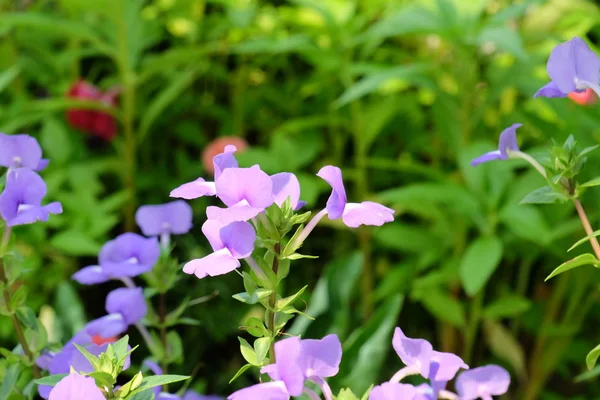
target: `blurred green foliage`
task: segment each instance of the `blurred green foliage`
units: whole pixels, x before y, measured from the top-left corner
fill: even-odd
[[[518,204],[525,195],[545,182],[518,161],[470,167],[472,157],[494,148],[501,129],[521,121],[520,146],[537,154],[572,133],[583,147],[600,141],[600,116],[596,106],[585,107],[566,99],[531,99],[536,90],[547,81],[544,65],[552,46],[577,34],[598,43],[600,10],[593,0],[153,0],[0,0],[0,132],[26,132],[38,137],[51,164],[45,174],[51,198],[63,202],[65,213],[46,224],[19,229],[17,239],[31,271],[27,282],[34,305],[50,328],[50,341],[66,340],[89,317],[102,314],[105,289],[77,288],[69,280],[70,273],[90,263],[103,242],[125,229],[132,229],[135,205],[165,202],[172,187],[206,174],[200,161],[201,150],[215,138],[226,134],[244,137],[251,145],[239,158],[244,166],[259,162],[266,172],[296,172],[310,208],[322,207],[327,189],[313,174],[326,163],[342,166],[354,200],[375,199],[396,209],[397,221],[378,229],[362,229],[357,238],[336,222],[315,232],[306,252],[322,256],[289,273],[290,294],[308,283],[306,312],[316,320],[297,319],[289,332],[313,338],[334,331],[344,340],[343,374],[332,383],[362,392],[373,382],[389,378],[401,365],[390,346],[392,327],[400,325],[409,336],[430,338],[440,350],[456,352],[475,365],[490,361],[504,364],[513,374],[511,399],[590,399],[600,388],[593,380],[600,368],[583,374],[585,354],[598,343],[597,275],[583,268],[544,284],[543,279],[566,258],[566,248],[585,234],[570,205],[535,206]],[[234,275],[205,280],[183,279],[169,295],[173,303],[189,294],[200,296],[217,289],[221,296],[188,312],[203,325],[180,330],[186,355],[177,373],[196,373],[198,388],[224,394],[250,382],[246,375],[229,387],[228,380],[245,361],[237,353],[236,322],[258,310],[242,307],[230,297],[241,290],[241,281]],[[112,143],[100,142],[69,127],[63,113],[73,106],[103,108],[97,104],[77,103],[64,97],[69,87],[81,77],[105,89],[117,84],[122,89],[119,107],[109,110],[120,122],[119,137]],[[194,234],[177,239],[181,261],[206,253],[207,245]],[[598,189],[591,189],[584,198],[594,226],[598,227]],[[207,200],[194,201],[198,234]],[[597,155],[591,155],[587,174],[598,176]],[[12,341],[10,326],[1,324],[2,341]]]

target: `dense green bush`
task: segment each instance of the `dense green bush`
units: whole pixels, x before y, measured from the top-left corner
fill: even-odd
[[[110,0],[0,1],[0,132],[34,134],[52,161],[45,174],[50,199],[62,201],[64,213],[45,224],[25,228],[18,244],[30,271],[27,277],[31,303],[49,330],[49,341],[67,340],[88,318],[102,314],[104,289],[77,287],[69,275],[92,262],[102,243],[125,230],[135,229],[133,216],[137,205],[166,202],[170,189],[204,174],[200,154],[217,136],[242,136],[250,145],[238,158],[245,167],[259,162],[266,172],[296,172],[309,207],[325,197],[329,188],[314,175],[325,163],[343,166],[353,199],[379,201],[397,210],[395,223],[374,229],[361,229],[357,237],[337,223],[317,232],[306,253],[322,255],[289,274],[290,293],[309,283],[310,306],[305,312],[316,320],[295,319],[290,332],[316,338],[335,331],[344,342],[343,372],[332,386],[349,386],[361,393],[375,380],[398,368],[389,351],[389,338],[398,321],[409,334],[427,338],[444,351],[455,352],[471,363],[493,361],[507,367],[513,376],[512,399],[591,399],[600,388],[588,379],[600,373],[600,367],[583,374],[585,354],[598,343],[595,271],[582,269],[545,283],[544,278],[564,260],[569,245],[585,235],[572,207],[519,205],[521,198],[545,182],[518,162],[470,168],[471,158],[494,147],[500,130],[515,122],[525,123],[520,138],[525,148],[545,148],[573,133],[583,147],[600,141],[600,118],[595,105],[531,98],[546,81],[545,63],[552,46],[575,35],[597,41],[600,10],[594,1],[382,0]],[[230,276],[200,281],[183,276],[166,300],[173,307],[182,296],[200,297],[218,290],[219,297],[186,311],[203,325],[179,329],[185,351],[176,372],[196,372],[196,385],[224,395],[252,381],[250,374],[229,385],[228,381],[244,362],[238,354],[235,324],[222,324],[223,317],[235,322],[257,310],[240,308],[231,295],[241,290],[239,279]],[[112,114],[119,122],[115,140],[102,140],[71,127],[64,115],[68,109],[94,109]],[[65,94],[81,78],[105,90],[118,87],[118,105],[70,99]],[[205,254],[209,249],[200,235],[177,238],[181,261]],[[597,188],[585,194],[593,225],[597,225]],[[193,202],[198,234],[207,200]],[[0,335],[6,346],[14,341],[11,326],[2,321]],[[586,174],[598,176],[598,156],[592,154]]]

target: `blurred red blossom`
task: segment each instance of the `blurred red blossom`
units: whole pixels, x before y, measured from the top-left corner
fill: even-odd
[[[237,149],[238,152],[243,152],[249,146],[245,139],[237,136],[224,136],[215,139],[210,143],[206,146],[202,154],[202,162],[204,167],[206,171],[212,174],[214,173],[213,158],[217,155],[223,152],[227,145],[234,145]]]
[[[582,92],[572,92],[568,94],[568,97],[574,102],[581,105],[591,105],[596,103],[598,99],[597,95],[595,93],[592,89],[588,88]]]
[[[70,125],[75,128],[108,141],[113,140],[117,133],[117,124],[115,118],[111,115],[103,111],[84,109],[68,109],[66,115],[67,119]],[[83,80],[79,80],[70,88],[67,94],[68,98],[81,100],[96,101],[101,102],[109,106],[116,106],[117,102],[117,97],[120,90],[116,88],[103,92],[93,85]]]

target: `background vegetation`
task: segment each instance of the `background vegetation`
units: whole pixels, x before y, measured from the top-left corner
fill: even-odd
[[[166,202],[171,188],[206,174],[200,157],[207,145],[220,136],[240,136],[250,145],[239,157],[243,166],[259,162],[266,172],[291,171],[300,177],[304,198],[313,209],[324,203],[328,188],[313,175],[325,163],[342,166],[354,200],[376,199],[397,210],[397,222],[355,234],[335,223],[319,229],[304,252],[321,256],[292,271],[288,280],[297,289],[308,283],[309,314],[316,320],[296,319],[290,332],[314,338],[335,331],[344,342],[343,372],[332,385],[348,385],[360,393],[374,381],[389,378],[401,365],[390,349],[392,327],[399,325],[410,336],[427,338],[442,350],[456,352],[474,365],[494,361],[507,367],[513,376],[512,399],[588,399],[597,397],[600,385],[592,379],[600,369],[583,374],[585,354],[597,344],[600,315],[595,270],[579,269],[544,284],[543,279],[567,257],[566,248],[585,234],[571,207],[518,205],[526,193],[544,184],[541,178],[518,161],[470,168],[471,157],[495,148],[499,132],[516,121],[525,124],[519,133],[521,147],[535,154],[573,133],[582,147],[600,141],[599,107],[578,104],[568,99],[531,99],[536,90],[547,82],[545,63],[552,46],[577,34],[597,43],[600,32],[600,9],[592,0],[125,0],[0,0],[0,132],[36,135],[51,163],[45,175],[51,198],[63,202],[65,214],[18,231],[19,248],[27,256],[29,297],[49,328],[51,341],[65,341],[89,319],[103,315],[103,298],[112,287],[78,287],[69,278],[80,267],[94,263],[99,246],[122,231],[136,229],[133,218],[137,205]],[[175,291],[169,293],[169,303],[218,291],[220,296],[187,312],[202,325],[180,328],[183,344],[177,373],[196,373],[195,387],[224,395],[250,382],[250,374],[229,385],[228,381],[242,364],[233,322],[254,311],[230,298],[243,284],[235,274],[200,281],[183,273]],[[105,140],[70,127],[64,112],[73,108],[100,109],[119,120],[115,140]],[[209,200],[193,201],[197,233],[176,238],[180,261],[205,254],[209,247],[199,234]],[[118,105],[70,99],[65,94],[81,78],[105,90],[119,88]],[[598,228],[598,189],[593,189],[584,200],[594,226]],[[15,342],[9,322],[0,323],[0,340],[6,347]],[[600,173],[595,154],[587,171],[592,177]]]

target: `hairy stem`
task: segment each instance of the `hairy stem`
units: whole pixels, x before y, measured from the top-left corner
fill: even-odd
[[[2,257],[0,259],[0,280],[4,286],[2,293],[3,299],[7,308],[11,312],[10,317],[12,323],[19,342],[27,358],[32,364],[32,373],[35,378],[40,378],[41,376],[39,368],[35,363],[35,356],[29,347],[22,328],[21,324],[13,310],[9,309],[10,301],[10,290],[8,286],[8,278],[7,278]],[[10,227],[5,227],[4,233],[0,245],[0,255],[4,255],[10,236]]]
[[[275,324],[276,313],[275,308],[276,308],[277,294],[274,288],[269,298],[269,307],[267,324],[267,328],[271,334],[273,339],[270,346],[269,352],[270,362],[274,363],[276,362],[275,349],[275,339],[277,335]],[[275,245],[275,254],[273,262],[273,271],[276,276],[278,272],[279,264],[280,245],[279,243]]]

